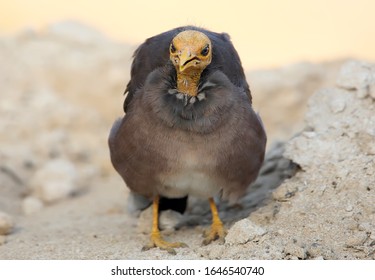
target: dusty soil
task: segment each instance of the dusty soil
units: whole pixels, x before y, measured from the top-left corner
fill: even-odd
[[[141,249],[147,242],[150,225],[150,211],[130,211],[129,192],[110,164],[106,139],[113,120],[122,115],[122,94],[128,79],[132,53],[135,47],[113,42],[90,28],[74,23],[60,23],[41,31],[27,30],[8,38],[0,38],[0,89],[1,93],[0,114],[0,259],[375,259],[375,76],[375,67],[371,63],[338,61],[316,65],[304,62],[279,69],[247,72],[254,99],[254,106],[264,120],[269,137],[267,157],[258,179],[249,189],[248,194],[235,205],[219,204],[220,215],[229,231],[224,244],[215,242],[207,246],[201,246],[203,230],[211,223],[208,203],[191,198],[185,215],[169,212],[162,213],[163,233],[168,240],[186,242],[190,247],[178,249],[176,256],[155,248],[142,253]]]

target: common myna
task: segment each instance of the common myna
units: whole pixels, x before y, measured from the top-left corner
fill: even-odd
[[[226,231],[219,217],[213,197],[218,196],[233,201],[243,195],[248,187],[256,178],[264,158],[266,142],[266,136],[261,119],[253,110],[250,90],[238,55],[227,34],[212,32],[192,25],[171,30],[148,39],[135,51],[131,71],[131,79],[126,88],[127,96],[124,103],[125,116],[114,123],[109,136],[109,145],[112,164],[131,191],[153,201],[153,221],[150,244],[143,248],[159,247],[174,254],[174,248],[184,246],[184,243],[168,243],[161,236],[158,225],[159,202],[163,199],[181,199],[181,204],[188,195],[209,199],[212,215],[212,225],[203,242],[207,244],[216,239],[224,239]]]

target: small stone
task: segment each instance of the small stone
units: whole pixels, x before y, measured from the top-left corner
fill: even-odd
[[[3,212],[0,212],[0,235],[5,235],[10,234],[14,227],[14,223],[11,216]]]
[[[181,222],[182,218],[182,214],[181,214],[178,212],[171,210],[160,211],[159,222],[159,226],[160,230],[165,230],[174,231],[179,223]]]
[[[234,224],[228,232],[228,233],[225,239],[225,243],[231,245],[240,244],[244,244],[254,239],[259,236],[265,235],[267,231],[252,222],[248,219],[242,219]]]
[[[171,210],[164,210],[166,211],[161,211],[159,215],[159,229],[165,231],[166,231],[167,234],[174,231],[179,223],[180,223],[182,219],[182,215],[179,213],[175,211]],[[138,232],[146,234],[149,234],[151,231],[153,215],[153,211],[152,207],[148,207],[148,208],[141,212],[139,217],[138,219],[137,228]]]
[[[299,259],[306,259],[306,249],[303,248],[293,243],[289,243],[285,246],[284,251],[284,253],[287,255],[289,255],[297,257]]]
[[[348,213],[349,212],[353,211],[353,206],[351,205],[347,205],[345,209]]]
[[[76,169],[73,163],[67,160],[61,159],[55,159],[47,163],[36,172],[31,180],[30,185],[34,193],[34,195],[41,199],[43,202],[50,203],[58,201],[68,197],[73,194],[76,189],[77,173]]]
[[[22,207],[23,213],[26,215],[30,215],[39,212],[44,206],[42,201],[35,197],[31,196],[25,198],[22,203]]]
[[[363,245],[367,238],[367,236],[366,232],[360,231],[362,232],[357,232],[346,241],[345,244],[348,247],[353,247]]]

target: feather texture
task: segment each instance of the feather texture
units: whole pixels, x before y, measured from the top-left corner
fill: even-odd
[[[169,57],[169,49],[172,39],[179,33],[186,30],[196,30],[201,32],[208,36],[212,43],[213,57],[211,64],[203,71],[200,82],[204,83],[207,77],[213,72],[219,70],[225,74],[234,85],[243,89],[251,103],[251,95],[249,86],[246,80],[239,56],[232,43],[228,34],[224,33],[217,33],[193,26],[183,26],[157,35],[148,39],[135,50],[133,57],[134,59],[131,68],[131,79],[127,85],[125,92],[127,95],[123,105],[125,113],[129,104],[132,100],[138,89],[143,87],[149,74],[157,68],[170,64]],[[175,70],[171,67],[169,75],[176,76]]]

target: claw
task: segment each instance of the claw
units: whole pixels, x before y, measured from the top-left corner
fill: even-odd
[[[218,239],[220,244],[224,244],[225,240],[225,235],[226,237],[227,232],[220,219],[214,200],[211,197],[210,200],[209,199],[212,215],[212,220],[213,218],[212,224],[210,230],[207,230],[204,234],[205,238],[202,243],[203,245],[207,245],[213,241],[214,241]]]
[[[149,244],[145,245],[142,249],[142,251],[144,251],[157,247],[161,249],[166,251],[171,254],[176,255],[176,251],[173,248],[188,247],[187,244],[180,242],[173,242],[173,243],[165,241],[161,236],[160,231],[158,225],[158,214],[159,200],[159,196],[154,197],[153,208],[153,225],[151,235],[151,240]]]

